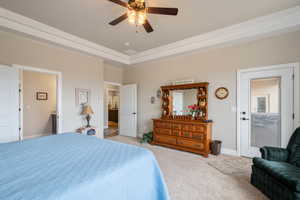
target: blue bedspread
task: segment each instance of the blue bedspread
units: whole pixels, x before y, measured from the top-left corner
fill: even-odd
[[[169,199],[166,186],[156,160],[152,153],[145,149],[129,145],[106,140],[102,140],[91,136],[84,136],[70,133],[55,136],[51,136],[19,142],[0,144],[0,199],[3,200],[165,200]]]

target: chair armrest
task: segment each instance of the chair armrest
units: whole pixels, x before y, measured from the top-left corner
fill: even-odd
[[[289,155],[289,151],[287,149],[274,147],[263,147],[259,149],[262,155],[262,158],[268,160],[272,161],[285,162],[288,160]]]

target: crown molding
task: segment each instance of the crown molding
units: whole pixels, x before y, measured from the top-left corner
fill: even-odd
[[[130,64],[130,57],[127,55],[103,46],[97,44],[81,38],[52,27],[39,22],[29,18],[0,7],[0,26],[19,32],[23,33],[48,41],[67,47],[74,49],[93,55],[112,60],[125,64]]]
[[[144,51],[131,56],[122,53],[117,51],[81,38],[44,24],[29,18],[0,7],[0,26],[38,38],[83,52],[128,65],[140,63],[152,60],[183,53],[215,46],[220,46],[237,42],[238,41],[245,41],[265,36],[270,36],[282,32],[288,32],[288,31],[300,28],[300,5],[292,8],[261,17],[256,18],[245,22],[207,33],[192,37],[166,45]]]
[[[270,36],[279,32],[287,32],[296,28],[300,28],[300,5],[292,8],[271,14],[266,16],[260,17],[238,24],[221,29],[185,39],[180,41],[148,50],[142,52],[134,55],[130,57],[130,63],[135,64],[178,54],[200,49],[204,49],[209,47],[216,46],[233,43],[237,41],[246,41],[250,39],[253,39],[264,36]]]

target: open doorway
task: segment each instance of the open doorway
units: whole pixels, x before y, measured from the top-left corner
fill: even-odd
[[[105,100],[104,107],[105,105],[104,112],[105,110],[104,119],[104,136],[105,138],[115,136],[119,134],[119,120],[120,100],[120,85],[112,83],[105,83],[104,87],[105,95]]]
[[[21,131],[22,139],[27,139],[51,135],[59,133],[58,114],[58,88],[59,78],[58,74],[54,73],[27,69],[22,69],[24,70],[20,70],[21,80]]]

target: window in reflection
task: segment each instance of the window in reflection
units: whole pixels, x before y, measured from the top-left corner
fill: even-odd
[[[192,105],[197,104],[197,89],[188,89],[186,90],[177,90],[171,91],[172,103],[172,107],[173,115],[185,115],[189,114],[189,111],[188,106]]]

